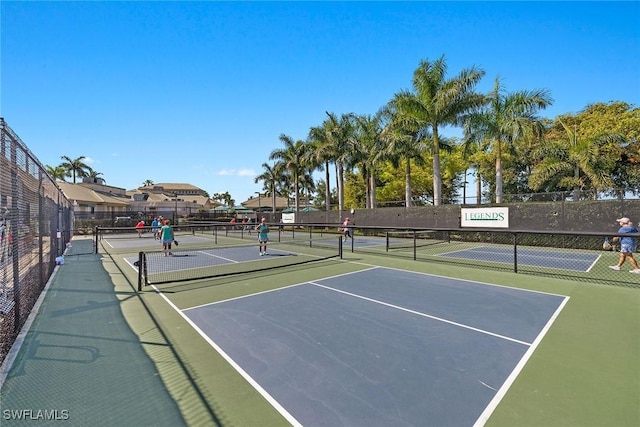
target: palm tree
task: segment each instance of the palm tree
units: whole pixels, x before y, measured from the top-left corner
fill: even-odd
[[[486,101],[484,96],[473,91],[475,87],[485,74],[483,70],[474,67],[462,70],[456,77],[446,80],[447,65],[444,56],[433,62],[421,61],[413,76],[413,92],[403,91],[395,95],[393,101],[398,111],[412,119],[416,132],[412,141],[419,142],[418,133],[425,135],[430,132],[430,145],[433,162],[433,181],[434,205],[440,205],[442,194],[442,178],[440,168],[440,155],[439,151],[441,147],[439,132],[442,126],[451,125],[462,125],[464,117],[467,113],[484,105]]]
[[[572,127],[559,118],[558,123],[562,126],[565,136],[557,139],[553,139],[538,146],[534,154],[541,161],[534,165],[529,180],[531,187],[535,190],[539,190],[545,185],[551,183],[554,187],[573,188],[573,200],[577,202],[580,198],[580,192],[586,185],[591,185],[594,190],[600,191],[614,187],[611,174],[620,155],[619,147],[625,141],[623,136],[618,134],[607,134],[590,137],[579,138],[579,127],[576,122]]]
[[[465,129],[464,133],[466,137],[462,141],[462,158],[467,161],[468,165],[464,172],[465,180],[466,182],[467,172],[469,167],[475,170],[476,182],[476,204],[479,205],[482,203],[482,188],[483,176],[481,172],[480,162],[481,158],[485,155],[490,145],[490,143],[486,141],[477,141],[473,140],[468,137],[472,133],[467,129],[468,123],[464,124]],[[465,191],[463,194],[463,204],[466,204],[466,184],[465,186]]]
[[[385,155],[385,141],[382,136],[384,127],[384,115],[382,110],[374,115],[361,115],[355,117],[356,130],[354,139],[353,150],[353,163],[361,169],[362,176],[365,186],[365,207],[373,209],[376,207],[376,165]]]
[[[412,207],[412,199],[411,166],[412,162],[418,166],[422,166],[426,165],[424,154],[430,148],[427,142],[428,136],[423,138],[416,122],[410,115],[405,114],[396,107],[395,98],[388,105],[384,113],[389,115],[390,119],[388,124],[384,129],[381,136],[387,145],[383,154],[393,167],[398,168],[404,163],[404,168],[405,208]]]
[[[85,156],[81,156],[75,159],[71,159],[70,157],[66,156],[60,156],[63,161],[59,166],[66,170],[66,176],[73,177],[73,182],[75,185],[77,177],[88,177],[92,171],[92,168],[83,161],[87,158]]]
[[[95,179],[100,177],[104,173],[98,172],[92,169],[88,174],[89,179],[90,178],[94,178]],[[105,178],[101,178],[103,182],[105,182],[107,181],[103,179]]]
[[[64,167],[60,166],[53,167],[49,165],[46,165],[46,168],[47,172],[50,176],[52,178],[57,181],[64,181],[64,179],[67,175],[67,171]]]
[[[284,145],[284,148],[273,150],[269,156],[269,160],[276,160],[281,162],[282,166],[290,172],[294,188],[295,208],[296,213],[299,209],[299,177],[304,169],[303,160],[307,147],[303,141],[299,140],[294,142],[292,138],[282,133],[279,138]]]
[[[263,182],[263,188],[267,194],[271,195],[272,201],[272,212],[276,212],[276,200],[278,184],[282,179],[282,178],[278,172],[276,165],[272,166],[267,163],[262,164],[263,171],[261,174],[255,177],[254,182],[257,183],[261,181]]]
[[[503,196],[502,163],[502,153],[504,146],[509,147],[514,141],[524,138],[536,138],[541,137],[544,129],[543,120],[536,115],[539,109],[543,109],[552,104],[552,99],[547,90],[522,91],[505,94],[498,77],[496,78],[493,91],[488,94],[489,103],[485,108],[468,116],[466,126],[469,132],[466,136],[467,140],[480,143],[486,140],[490,142],[495,153],[495,163],[496,178],[495,189],[496,203],[501,203]]]
[[[154,182],[152,180],[148,179],[144,181],[143,180],[142,186],[144,187],[148,187],[154,185]]]
[[[326,212],[331,210],[330,177],[329,165],[334,157],[330,140],[325,120],[323,125],[311,128],[307,139],[309,145],[309,149],[306,160],[310,165],[314,165],[324,170],[325,174],[325,205]]]
[[[339,117],[332,113],[326,113],[328,118],[325,123],[327,134],[327,140],[333,156],[333,160],[336,167],[336,170],[339,212],[343,212],[344,202],[344,175],[345,167],[350,165],[351,159],[350,158],[353,154],[351,150],[355,129],[353,123],[354,114],[343,114]]]

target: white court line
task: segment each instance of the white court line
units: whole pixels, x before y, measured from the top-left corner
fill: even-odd
[[[231,262],[232,263],[240,263],[240,261],[235,260],[223,257],[213,254],[203,251],[198,251],[196,252],[202,253],[209,256],[227,261]]]
[[[473,427],[482,427],[488,420],[513,383],[520,373],[554,322],[557,318],[569,299],[568,295],[558,307],[556,311],[551,317],[545,326],[510,374],[474,424]]]
[[[502,335],[463,324],[435,316],[409,309],[385,302],[349,292],[334,288],[314,282],[308,282],[311,284],[322,288],[340,293],[362,299],[371,302],[389,307],[406,312],[428,318],[459,327],[495,337],[527,346],[532,345],[526,342]]]
[[[592,264],[590,265],[586,271],[586,272],[590,272],[591,270],[597,263],[600,259],[602,255],[600,254],[598,254],[596,258]]]
[[[301,282],[294,284],[277,288],[240,296],[226,299],[209,303],[202,304],[197,306],[189,307],[182,310],[185,311],[217,304],[235,300],[247,298],[255,296],[269,293],[278,291],[289,288],[310,284],[312,282]],[[372,270],[378,267],[373,266],[370,268],[353,272],[344,273],[328,277],[321,279],[322,280],[330,279],[344,276],[359,273],[365,271]]]
[[[296,419],[256,381],[245,371],[204,332],[162,293],[157,287],[152,285],[156,292],[189,324],[196,330],[198,334],[222,356],[248,383],[268,402],[294,427],[302,427],[302,424]]]

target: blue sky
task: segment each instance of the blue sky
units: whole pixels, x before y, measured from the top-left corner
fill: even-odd
[[[477,89],[489,92],[498,75],[508,91],[549,89],[555,103],[541,114],[547,117],[578,112],[593,102],[621,101],[640,106],[640,2],[106,2],[1,2],[0,114],[44,165],[57,166],[61,156],[82,157],[113,186],[135,189],[145,181],[191,183],[211,193],[228,191],[238,203],[263,189],[253,181],[273,150],[281,147],[279,134],[305,140],[310,127],[322,124],[326,112],[373,114],[399,90],[410,89],[412,74],[421,60],[435,60],[444,54],[451,78],[464,68],[479,67],[488,73]]]

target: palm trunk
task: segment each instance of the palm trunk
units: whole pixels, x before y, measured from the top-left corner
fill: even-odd
[[[503,195],[502,169],[501,152],[501,142],[498,138],[497,144],[496,157],[496,165],[495,169],[496,173],[496,203],[502,203]]]
[[[573,194],[573,201],[579,201],[580,199],[580,189],[579,185],[576,184],[574,187]],[[574,177],[577,182],[579,179],[579,173],[580,171],[578,167],[574,167]]]
[[[342,212],[344,207],[344,168],[341,162],[338,165],[338,197],[339,211]]]
[[[376,206],[376,189],[375,178],[374,174],[371,174],[370,179],[370,208],[375,210]]]
[[[325,162],[325,180],[326,184],[325,195],[326,199],[325,202],[326,211],[330,211],[331,207],[331,202],[330,197],[331,193],[330,188],[330,181],[329,166],[329,162]]]
[[[439,139],[437,126],[433,126],[433,144],[432,148],[433,162],[433,187],[434,197],[433,202],[434,206],[438,206],[441,204],[442,190],[442,182],[440,161],[439,152]]]
[[[412,193],[411,184],[411,172],[410,159],[408,158],[406,159],[405,174],[405,207],[407,208],[412,206],[411,193]]]

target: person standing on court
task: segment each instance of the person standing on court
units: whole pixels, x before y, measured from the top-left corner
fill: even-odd
[[[614,270],[621,270],[624,262],[628,259],[633,268],[630,273],[640,274],[640,269],[633,255],[637,249],[637,240],[635,237],[627,236],[619,236],[620,254],[618,264],[613,266],[608,267]],[[628,217],[623,217],[616,220],[620,226],[618,234],[638,233],[638,229],[633,225]]]
[[[260,256],[267,255],[267,248],[269,228],[266,222],[266,218],[263,217],[259,225],[254,229],[258,232],[259,250]]]
[[[167,219],[164,225],[160,229],[160,237],[163,247],[166,256],[173,255],[171,251],[171,246],[175,239],[172,227],[171,226],[170,220]]]
[[[350,219],[348,216],[343,223],[343,227],[344,241],[348,240],[346,239],[348,238],[352,238],[353,240],[350,224]]]
[[[155,217],[151,224],[152,228],[153,235],[155,240],[159,240],[160,238],[159,232],[161,224],[160,223],[159,219],[156,217]]]
[[[139,237],[140,238],[142,237],[143,229],[144,231],[145,224],[144,220],[140,220],[136,225],[135,227]]]

